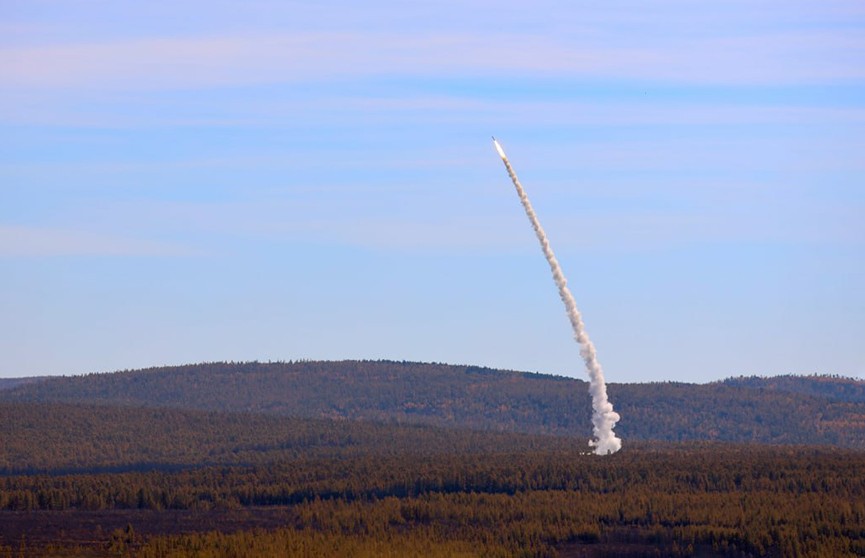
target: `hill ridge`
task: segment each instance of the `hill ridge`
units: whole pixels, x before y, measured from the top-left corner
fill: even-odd
[[[0,391],[0,401],[93,403],[255,413],[310,418],[428,424],[450,428],[552,434],[588,438],[590,434],[590,405],[586,381],[547,374],[501,370],[478,366],[384,360],[302,361],[278,362],[212,362],[53,378]],[[608,384],[611,399],[622,418],[616,430],[624,439],[677,441],[700,440],[770,443],[813,443],[865,448],[865,402],[856,398],[865,381],[801,377],[769,382],[737,378],[709,384],[658,382],[643,384]],[[846,392],[836,386],[847,386],[853,395],[838,396]],[[824,384],[822,389],[813,388],[814,383]]]

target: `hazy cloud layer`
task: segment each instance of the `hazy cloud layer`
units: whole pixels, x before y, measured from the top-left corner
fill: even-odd
[[[386,76],[567,75],[573,77],[707,84],[816,83],[857,80],[864,78],[865,38],[860,34],[805,31],[748,36],[714,37],[690,37],[643,45],[607,45],[590,37],[551,38],[540,34],[504,34],[479,36],[475,34],[303,33],[175,38],[148,38],[118,41],[0,48],[1,83],[6,89],[77,88],[92,90],[154,90],[338,80]]]

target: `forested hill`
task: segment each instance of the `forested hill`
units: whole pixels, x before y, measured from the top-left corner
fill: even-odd
[[[20,385],[38,382],[43,380],[48,377],[26,377],[24,378],[0,378],[0,391],[4,390],[11,389]]]
[[[211,363],[49,379],[0,391],[0,401],[52,401],[140,406],[164,406],[199,410],[273,414],[299,417],[430,424],[455,428],[560,434],[585,438],[590,437],[590,404],[586,382],[555,376],[440,364],[380,361],[303,362],[279,363]],[[864,382],[840,378],[803,378],[799,386],[820,382],[821,389],[793,389],[794,380],[775,383],[741,379],[709,384],[658,383],[608,385],[610,397],[622,418],[616,430],[623,438],[633,440],[716,440],[742,442],[830,444],[865,449],[865,401],[838,393],[854,393]]]
[[[839,401],[860,402],[865,402],[865,382],[835,375],[815,375],[809,376],[783,375],[782,376],[766,377],[753,376],[747,377],[742,376],[725,380],[724,384],[732,386],[740,386],[749,388],[811,395]]]

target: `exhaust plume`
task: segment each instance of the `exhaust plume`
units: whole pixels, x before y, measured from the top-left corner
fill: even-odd
[[[573,329],[575,339],[580,345],[580,353],[585,363],[590,380],[589,391],[591,395],[593,412],[592,418],[594,438],[588,444],[593,447],[596,454],[603,455],[616,452],[621,448],[621,439],[614,434],[613,428],[620,418],[608,400],[605,379],[593,345],[586,332],[581,316],[574,299],[567,285],[567,281],[555,256],[545,233],[522,186],[498,141],[493,138],[495,148],[502,160],[515,187],[526,214],[530,221],[549,265],[561,299],[564,304]]]

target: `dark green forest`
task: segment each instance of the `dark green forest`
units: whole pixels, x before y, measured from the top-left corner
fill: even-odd
[[[445,429],[421,425],[402,425],[326,419],[310,419],[243,413],[230,413],[175,409],[56,403],[0,403],[0,421],[4,426],[1,434],[0,473],[5,475],[86,471],[124,471],[148,469],[172,470],[190,465],[250,465],[302,458],[338,459],[363,454],[387,455],[413,453],[421,455],[451,453],[462,455],[490,451],[504,447],[520,452],[566,448],[587,449],[583,440],[549,436],[534,436],[516,433]]]
[[[588,397],[583,382],[551,376],[432,364],[358,362],[304,363],[221,363],[43,380],[0,390],[0,558],[26,556],[120,557],[297,556],[720,556],[865,556],[865,452],[862,447],[860,382],[832,377],[739,378],[710,385],[654,384],[610,386],[611,396],[622,416],[623,451],[604,457],[587,454]]]

